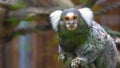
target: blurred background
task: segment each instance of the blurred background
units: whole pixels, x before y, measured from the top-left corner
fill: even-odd
[[[120,0],[0,0],[0,68],[63,68],[63,65],[57,61],[58,54],[58,42],[56,38],[55,32],[52,30],[49,18],[49,14],[53,11],[57,10],[58,9],[63,9],[72,7],[77,8],[87,7],[91,8],[94,13],[94,18],[98,23],[102,25],[105,30],[113,37],[117,45],[118,51],[119,53],[120,49],[120,4]],[[120,68],[120,58],[118,58],[118,68]]]

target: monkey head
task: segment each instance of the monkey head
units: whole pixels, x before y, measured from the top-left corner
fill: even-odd
[[[69,9],[60,10],[54,11],[54,12],[50,14],[50,18],[52,25],[53,29],[56,31],[58,31],[58,29],[64,30],[68,30],[71,31],[75,30],[79,28],[79,29],[82,28],[86,27],[87,25],[87,27],[91,26],[92,23],[91,23],[93,20],[93,15],[92,11],[88,8],[77,9],[73,8],[69,8]],[[58,27],[59,25],[60,27],[61,28]]]
[[[73,8],[69,9],[65,9],[62,14],[61,17],[61,19],[65,25],[67,29],[68,30],[72,30],[70,31],[77,29],[77,28],[80,23],[79,24],[80,20],[80,15],[79,11]]]

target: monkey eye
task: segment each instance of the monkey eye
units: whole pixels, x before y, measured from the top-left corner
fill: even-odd
[[[69,16],[68,18],[66,15],[65,20],[69,20]]]
[[[77,19],[77,16],[73,16],[73,20]]]

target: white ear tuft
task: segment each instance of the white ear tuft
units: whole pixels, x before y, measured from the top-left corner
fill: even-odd
[[[57,10],[53,12],[50,14],[50,19],[52,26],[55,31],[58,31],[58,24],[60,20],[62,12],[61,10]]]
[[[91,9],[87,8],[81,8],[83,9],[79,9],[79,11],[81,14],[83,18],[87,23],[89,26],[92,26],[93,17],[93,13]]]

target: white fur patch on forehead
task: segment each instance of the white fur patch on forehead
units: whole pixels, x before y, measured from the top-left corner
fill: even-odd
[[[70,17],[75,15],[74,14],[74,13],[70,12],[65,15]]]
[[[52,26],[55,31],[58,31],[58,25],[61,17],[62,11],[61,10],[57,10],[53,12],[50,14],[50,19]]]
[[[70,13],[67,13],[65,17],[67,17],[71,19],[72,19],[75,14],[72,12],[68,12]]]
[[[81,14],[81,15],[85,21],[86,21],[89,26],[92,26],[93,16],[93,12],[88,8],[81,8],[83,9],[79,9],[79,11]]]

